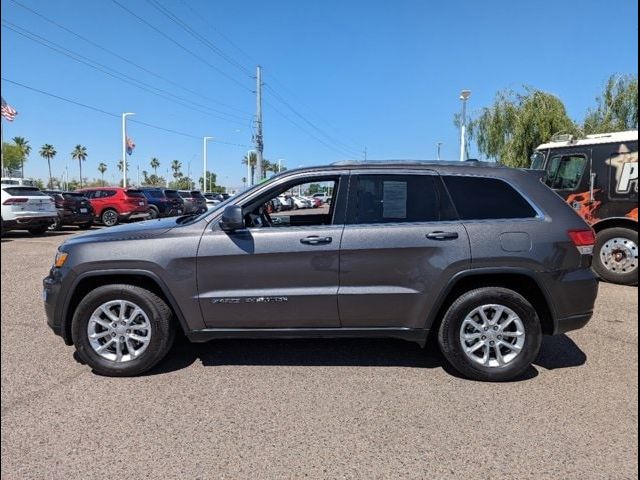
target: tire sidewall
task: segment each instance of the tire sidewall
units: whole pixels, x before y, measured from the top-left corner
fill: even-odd
[[[516,292],[501,288],[483,288],[468,292],[460,296],[449,308],[441,324],[439,334],[439,341],[442,352],[454,368],[467,377],[478,380],[489,381],[506,381],[514,379],[522,375],[536,358],[540,349],[542,337],[540,321],[534,309],[526,299]],[[462,344],[460,340],[460,329],[464,320],[469,313],[476,308],[488,304],[498,304],[506,306],[512,310],[520,317],[525,329],[525,345],[519,355],[507,365],[502,367],[485,367],[474,362],[464,353]]]
[[[91,291],[80,303],[74,313],[72,324],[72,339],[78,355],[98,373],[110,376],[125,376],[136,375],[149,369],[165,356],[173,340],[173,329],[166,310],[162,311],[162,301],[146,290],[129,285],[106,285]],[[104,358],[94,351],[88,339],[87,327],[90,317],[97,308],[104,303],[113,300],[125,300],[135,303],[145,312],[151,325],[151,340],[145,351],[136,359],[121,363],[117,363]]]
[[[155,219],[159,218],[160,214],[158,209],[154,207],[150,207],[149,210],[149,215],[150,213],[149,219]]]
[[[118,214],[115,210],[111,209],[107,209],[102,212],[101,217],[102,224],[108,227],[116,226],[118,224],[118,220],[117,218]],[[114,223],[110,224],[106,222],[105,221],[105,214],[109,214],[107,213],[115,213],[116,217],[116,219]]]
[[[623,273],[622,274],[611,271],[602,263],[600,254],[603,247],[609,239],[618,237],[631,239],[638,246],[638,232],[627,228],[620,227],[604,229],[598,233],[596,237],[596,243],[593,256],[593,269],[601,279],[611,283],[627,285],[636,285],[638,282],[638,274],[639,266],[633,272]]]

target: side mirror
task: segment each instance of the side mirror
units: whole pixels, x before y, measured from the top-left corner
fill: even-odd
[[[244,221],[242,213],[242,208],[237,205],[228,205],[224,210],[219,224],[222,230],[226,232],[231,232],[244,229],[245,227]]]

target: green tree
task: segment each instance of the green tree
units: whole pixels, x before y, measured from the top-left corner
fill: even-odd
[[[101,176],[101,181],[103,187],[105,185],[104,180],[104,174],[107,170],[107,166],[104,162],[100,162],[98,166],[98,171],[100,172]]]
[[[22,150],[16,145],[12,143],[4,142],[3,145],[3,155],[4,167],[7,172],[16,171],[20,169],[23,163],[24,159],[24,154]],[[5,175],[4,170],[1,175]]]
[[[173,160],[171,164],[171,168],[173,171],[173,176],[176,181],[181,177],[183,176],[181,169],[182,165],[180,161],[176,160]]]
[[[150,164],[151,168],[154,170],[154,174],[156,175],[157,178],[157,169],[160,165],[160,161],[155,157],[153,157],[150,162]]]
[[[50,144],[44,144],[41,148],[39,153],[42,157],[47,159],[48,164],[49,176],[49,188],[53,188],[53,183],[51,169],[51,159],[54,158],[57,153],[54,147]]]
[[[86,147],[79,144],[74,147],[74,149],[71,153],[72,159],[78,160],[79,164],[80,189],[82,187],[82,162],[86,160],[87,156],[88,156]]]
[[[547,141],[555,134],[562,133],[577,134],[579,130],[575,123],[568,117],[564,104],[556,97],[548,93],[529,87],[524,87],[523,92],[518,93],[511,90],[499,91],[492,106],[483,108],[479,116],[469,122],[469,138],[476,140],[478,149],[481,154],[502,164],[513,167],[528,167],[530,163],[530,155],[538,145]]]
[[[588,110],[582,127],[585,134],[604,133],[638,128],[638,79],[636,75],[612,75],[607,81],[601,94],[596,99],[596,107]]]
[[[257,156],[256,152],[252,151],[253,152],[249,152],[249,154],[244,156],[242,160],[242,164],[247,165],[248,161],[249,163],[251,168],[250,169],[251,173],[250,174],[250,179],[254,179],[255,177],[255,172],[257,161]]]
[[[23,155],[21,162],[21,177],[24,178],[24,162],[28,157],[31,151],[31,146],[29,145],[29,141],[23,137],[17,136],[12,139],[15,145],[19,148]]]
[[[207,188],[209,192],[214,192],[214,188],[216,187],[217,176],[216,174],[212,172],[207,170],[206,175],[207,173]],[[201,176],[198,180],[198,185],[204,188],[203,185],[203,177]]]

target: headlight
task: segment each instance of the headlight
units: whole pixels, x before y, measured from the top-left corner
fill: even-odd
[[[54,266],[57,268],[61,268],[65,263],[68,257],[68,253],[59,251],[56,254],[54,262]]]

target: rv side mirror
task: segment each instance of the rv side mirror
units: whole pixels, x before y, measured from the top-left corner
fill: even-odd
[[[245,227],[244,221],[242,213],[242,208],[237,205],[230,205],[224,208],[222,217],[219,223],[222,230],[226,232],[231,232],[244,229]]]

